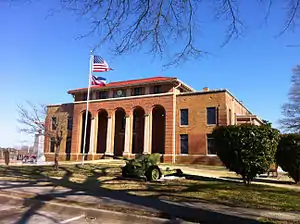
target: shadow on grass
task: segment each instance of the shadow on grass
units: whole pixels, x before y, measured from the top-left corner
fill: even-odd
[[[53,186],[57,186],[64,187],[65,191],[59,191],[54,187],[49,192],[43,193],[39,192],[36,196],[31,198],[31,202],[26,201],[23,205],[30,208],[24,214],[15,224],[26,223],[33,214],[43,207],[43,203],[32,203],[32,201],[41,201],[46,202],[61,198],[66,198],[70,196],[77,196],[80,202],[80,195],[96,197],[102,205],[113,208],[120,207],[128,212],[134,210],[149,211],[158,214],[158,216],[171,219],[178,218],[185,220],[206,223],[260,223],[250,219],[233,216],[211,211],[204,209],[187,206],[180,203],[161,200],[159,197],[164,196],[164,190],[157,191],[158,196],[146,197],[129,194],[129,190],[125,189],[115,190],[109,190],[104,187],[104,184],[111,184],[108,182],[120,180],[120,172],[111,174],[112,167],[106,167],[88,166],[92,168],[90,169],[86,166],[75,165],[77,166],[68,166],[60,167],[59,172],[64,172],[63,178],[59,179],[53,178],[45,175],[45,172],[52,172],[53,167],[34,167],[23,169],[15,167],[7,168],[5,173],[8,177],[19,176],[37,177],[36,181],[28,181],[25,185],[29,187],[35,187],[41,182],[46,180],[50,182]],[[83,183],[79,183],[69,180],[74,173],[87,174]],[[134,191],[140,192],[147,191],[155,191],[155,185],[147,184],[145,189],[135,189]],[[217,181],[212,178],[198,177],[190,175],[186,175],[187,179],[199,178],[203,181]],[[24,185],[8,184],[5,189],[11,188],[16,189],[19,187],[24,187]],[[190,191],[201,190],[201,185],[188,188],[185,191]],[[111,176],[116,178],[108,180],[99,180],[99,177]],[[171,221],[168,223],[176,223],[176,221]],[[214,186],[206,185],[206,188]]]

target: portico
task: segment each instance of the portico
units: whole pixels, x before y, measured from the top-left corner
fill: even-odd
[[[165,153],[166,114],[165,108],[161,105],[153,105],[152,107],[145,109],[141,106],[135,106],[129,111],[121,107],[118,107],[110,111],[101,108],[95,111],[96,113],[89,111],[88,116],[87,126],[85,154],[91,156],[86,156],[86,159],[93,159],[97,157],[102,157],[106,155],[111,156],[119,156],[132,157],[136,154],[158,153],[163,154]],[[80,130],[81,134],[80,143],[81,148],[78,148],[78,156],[82,155],[84,132],[85,117],[86,117],[85,111],[83,111],[80,117],[81,121]]]

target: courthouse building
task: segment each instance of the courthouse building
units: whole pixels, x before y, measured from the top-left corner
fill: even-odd
[[[105,158],[112,158],[112,156],[125,156],[131,158],[136,154],[145,153],[161,153],[162,162],[181,163],[193,163],[214,164],[219,162],[213,144],[212,131],[217,126],[245,123],[262,124],[262,120],[253,114],[226,89],[211,90],[207,88],[198,91],[174,77],[154,77],[149,78],[108,83],[104,86],[92,86],[90,90],[90,99],[89,104],[85,150],[86,160],[93,160]],[[64,137],[61,143],[59,155],[59,160],[81,160],[82,154],[86,113],[87,87],[68,91],[74,97],[74,102],[60,105],[49,105],[47,109],[46,128],[50,129],[56,128],[55,123],[60,115],[66,117]],[[53,162],[55,143],[46,137],[44,146],[46,159]]]

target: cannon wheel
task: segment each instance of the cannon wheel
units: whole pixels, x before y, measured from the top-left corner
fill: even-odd
[[[156,166],[151,166],[148,170],[146,174],[147,180],[150,181],[156,181],[161,177],[161,173],[160,169]]]

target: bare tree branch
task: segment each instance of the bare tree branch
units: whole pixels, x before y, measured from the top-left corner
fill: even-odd
[[[222,19],[228,22],[225,40],[221,46],[223,47],[229,43],[232,39],[235,39],[239,37],[243,31],[244,27],[245,28],[243,23],[241,19],[240,20],[238,1],[236,0],[215,0],[215,6],[217,14],[219,19]]]
[[[285,25],[283,29],[277,36],[281,36],[283,34],[290,28],[294,25],[296,20],[298,16],[299,17],[300,0],[289,0],[288,7],[288,14],[287,12],[288,18]]]
[[[293,74],[291,80],[292,85],[291,86],[289,93],[289,102],[283,105],[282,108],[282,113],[284,117],[284,118],[280,120],[281,125],[282,129],[289,132],[293,132],[300,133],[300,65],[297,65],[293,70]]]
[[[273,0],[269,0],[268,6],[266,14],[264,18],[265,21],[267,21],[270,15],[271,9],[273,4]]]
[[[245,0],[215,0],[211,1],[193,0],[58,0],[61,4],[61,10],[52,10],[51,14],[57,11],[68,10],[81,18],[87,19],[90,25],[89,29],[83,34],[78,36],[79,39],[94,36],[99,37],[95,42],[93,50],[105,44],[112,48],[113,55],[122,55],[132,51],[141,50],[144,46],[149,54],[162,58],[169,57],[171,61],[164,66],[178,65],[178,64],[191,58],[197,58],[205,54],[205,50],[199,46],[199,33],[202,29],[201,24],[196,20],[202,20],[204,16],[203,10],[210,9],[210,3],[217,14],[217,19],[226,23],[225,40],[221,46],[225,46],[231,41],[242,36],[246,23],[242,17],[242,4],[254,4],[258,1],[263,7],[268,6],[264,18],[265,22],[269,17],[275,1],[271,0],[243,1]],[[278,36],[281,35],[298,24],[300,17],[299,6],[300,8],[300,0],[280,0],[276,2],[281,6],[286,6],[287,21]],[[15,2],[26,0],[9,0]]]

